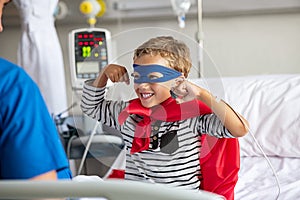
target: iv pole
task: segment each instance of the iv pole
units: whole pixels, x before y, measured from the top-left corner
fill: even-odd
[[[203,60],[203,52],[204,54],[203,45],[203,26],[202,21],[203,23],[202,14],[203,14],[202,11],[203,11],[202,6],[202,0],[198,0],[197,2],[198,12],[198,29],[197,33],[198,49],[198,67],[199,69],[198,74],[198,78],[204,77],[203,76],[203,65],[204,67]]]

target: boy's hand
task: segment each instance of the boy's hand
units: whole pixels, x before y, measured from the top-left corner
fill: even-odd
[[[126,68],[120,65],[114,64],[110,64],[104,68],[103,71],[103,75],[104,75],[113,82],[126,82],[124,83],[128,84],[130,83],[128,73]]]
[[[199,96],[201,92],[201,88],[198,86],[186,80],[182,77],[175,79],[175,83],[173,87],[171,88],[171,92],[174,99],[174,96],[177,102],[177,103],[181,103],[193,100]]]
[[[129,77],[126,68],[120,65],[114,64],[110,64],[108,65],[102,69],[99,75],[95,80],[93,83],[93,86],[101,88],[106,86],[107,84],[108,79],[109,79],[113,82],[124,82],[127,84],[129,84]]]

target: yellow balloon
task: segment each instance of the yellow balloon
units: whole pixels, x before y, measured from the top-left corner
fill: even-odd
[[[84,14],[88,14],[92,12],[93,11],[93,7],[92,3],[87,1],[83,1],[80,5],[80,11]]]
[[[103,16],[103,15],[106,11],[106,5],[104,1],[102,0],[97,0],[97,2],[98,2],[100,6],[100,10],[97,14],[96,17],[100,17]]]

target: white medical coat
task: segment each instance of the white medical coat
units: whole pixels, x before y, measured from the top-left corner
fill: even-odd
[[[65,76],[62,52],[55,27],[53,13],[59,0],[13,0],[20,12],[22,27],[21,42],[20,40],[18,51],[18,64],[23,67],[26,71],[38,85],[44,98],[50,113],[56,114],[66,109],[67,105],[67,100]]]

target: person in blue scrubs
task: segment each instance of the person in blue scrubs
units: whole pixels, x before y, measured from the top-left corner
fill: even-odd
[[[39,89],[35,83],[23,69],[16,65],[0,57],[0,136],[0,179],[23,179],[44,180],[71,179],[71,173],[65,152],[55,125],[48,111]],[[1,19],[3,7],[10,0],[0,0],[0,33],[3,29]]]

